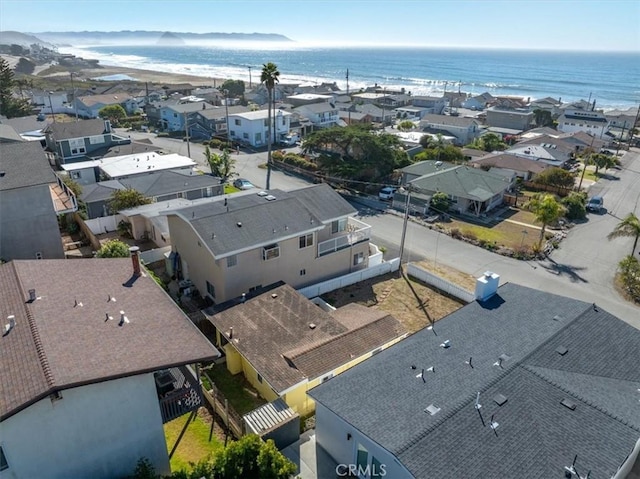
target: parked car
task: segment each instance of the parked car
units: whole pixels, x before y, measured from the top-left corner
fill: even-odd
[[[246,190],[251,189],[255,187],[249,180],[243,178],[239,178],[235,180],[234,179],[233,186],[235,187],[242,190]]]
[[[603,197],[599,196],[594,196],[588,200],[586,207],[586,210],[592,212],[601,213],[604,209]]]
[[[392,200],[396,191],[396,188],[392,187],[384,187],[379,191],[378,195],[379,199],[386,201],[388,201]]]

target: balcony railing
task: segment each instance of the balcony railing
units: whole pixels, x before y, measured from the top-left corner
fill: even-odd
[[[202,395],[200,383],[186,366],[180,366],[155,373],[156,387],[158,394],[163,424],[199,408],[202,404]]]
[[[57,174],[56,176],[56,184],[52,184],[50,188],[52,199],[54,203],[54,208],[57,215],[60,215],[74,212],[78,210],[77,198],[73,192]]]
[[[318,243],[318,256],[322,256],[328,254],[347,248],[353,245],[370,239],[370,235],[371,227],[365,223],[350,217],[346,226],[346,230],[340,236]]]

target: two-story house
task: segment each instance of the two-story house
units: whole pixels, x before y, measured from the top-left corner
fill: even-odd
[[[146,106],[145,111],[151,124],[157,125],[162,131],[182,131],[186,132],[188,125],[190,130],[195,122],[195,113],[202,110],[219,108],[214,105],[205,101],[183,101],[179,99],[172,99],[154,103]]]
[[[471,118],[460,117],[444,115],[438,115],[428,114],[423,117],[419,125],[421,129],[426,132],[435,134],[440,133],[450,134],[456,138],[455,144],[460,145],[465,145],[470,143],[481,134],[481,130],[479,121],[475,119]]]
[[[518,109],[498,107],[491,107],[486,110],[486,124],[491,127],[502,128],[513,130],[524,131],[528,130],[533,125],[534,113],[527,109]]]
[[[97,478],[130,477],[141,457],[148,459],[159,474],[171,472],[163,424],[198,409],[203,403],[197,368],[188,366],[218,358],[220,354],[149,275],[143,274],[135,250],[133,259],[19,260],[0,265],[0,310],[3,332],[0,342],[0,427],[3,436],[0,442],[0,475],[4,478]]]
[[[558,130],[567,133],[571,133],[579,131],[585,132],[601,140],[608,130],[608,121],[604,113],[597,111],[591,111],[576,109],[565,109],[558,119]]]
[[[287,192],[276,190],[241,195],[237,194],[210,203],[167,212],[173,252],[180,256],[175,265],[181,270],[178,276],[191,280],[202,296],[221,303],[263,286],[283,281],[297,289],[368,267],[370,226],[353,218],[356,210],[328,185],[320,184]]]
[[[446,105],[446,99],[443,97],[423,96],[417,95],[419,96],[412,96],[410,101],[410,105],[414,107],[420,108],[424,108],[428,109],[427,113],[439,115],[443,112]]]
[[[228,131],[227,126],[227,115],[247,112],[251,111],[249,107],[238,105],[230,105],[226,106],[219,106],[197,110],[189,116],[190,123],[189,126],[190,137],[194,139],[209,139],[215,136],[226,136]]]
[[[131,144],[131,139],[119,136],[113,130],[109,121],[100,119],[92,119],[77,122],[53,123],[47,126],[44,130],[46,141],[47,149],[54,154],[56,163],[60,166],[69,163],[91,160],[96,151],[104,152],[105,148],[121,145]]]
[[[305,118],[309,120],[313,126],[314,129],[328,128],[329,127],[336,126],[339,120],[338,109],[332,104],[328,102],[321,102],[302,105],[294,108],[294,112],[298,114],[301,118]]]
[[[262,147],[268,144],[268,111],[265,109],[241,113],[229,114],[229,130],[231,140],[241,142],[256,147]],[[271,130],[272,134],[272,143],[276,143],[287,136],[290,130],[290,121],[291,113],[278,109],[271,116],[272,126]]]
[[[65,258],[58,222],[58,216],[77,211],[77,201],[74,194],[54,172],[39,142],[16,142],[14,143],[0,143],[0,258],[5,261],[16,259],[38,259]]]

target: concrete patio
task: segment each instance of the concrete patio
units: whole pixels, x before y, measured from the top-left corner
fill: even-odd
[[[337,465],[333,459],[320,446],[316,447],[316,443],[315,430],[311,429],[301,435],[298,441],[285,448],[281,451],[284,455],[297,465],[298,470],[295,478],[306,479],[332,479],[337,478],[336,469]]]

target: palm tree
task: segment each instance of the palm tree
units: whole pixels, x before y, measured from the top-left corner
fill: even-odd
[[[275,84],[279,82],[279,77],[280,73],[277,66],[273,62],[269,62],[263,65],[260,82],[265,84],[268,94],[268,142],[267,171],[266,190],[270,189],[270,182],[272,161],[271,158],[272,136],[272,117],[271,112],[272,104],[274,107],[274,94]]]
[[[609,240],[620,237],[634,237],[634,242],[631,254],[632,256],[638,244],[640,236],[640,219],[632,212],[627,215],[614,229],[607,237]]]
[[[542,244],[547,226],[555,222],[563,213],[563,208],[553,195],[549,194],[538,194],[533,196],[525,206],[535,215],[536,221],[542,223],[541,231],[538,246],[539,249],[542,245]]]

